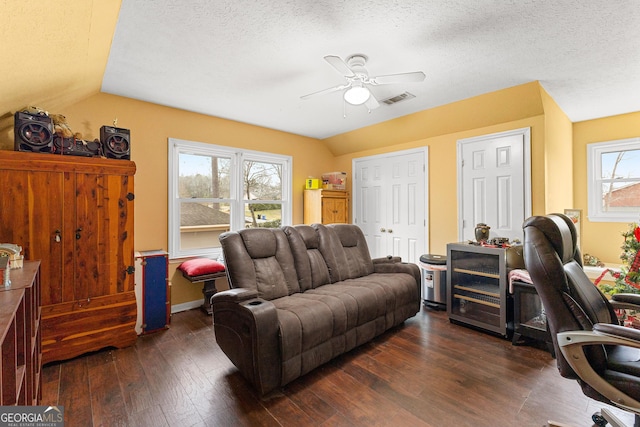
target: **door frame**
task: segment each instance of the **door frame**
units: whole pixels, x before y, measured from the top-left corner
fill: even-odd
[[[462,185],[463,181],[462,168],[462,149],[465,144],[481,142],[487,140],[510,136],[519,135],[523,135],[523,158],[524,168],[523,172],[524,184],[524,209],[525,219],[532,215],[532,196],[531,173],[531,127],[526,127],[517,129],[473,137],[461,139],[457,141],[456,165],[457,165],[457,190],[458,212],[458,241],[463,241],[463,212]]]
[[[421,153],[424,158],[424,183],[425,187],[424,208],[424,222],[425,226],[424,231],[424,253],[430,253],[430,232],[429,209],[429,165],[428,146],[417,147],[417,148],[388,152],[376,155],[358,157],[352,159],[352,174],[354,177],[351,187],[352,201],[352,209],[351,222],[357,225],[356,208],[359,201],[357,192],[355,191],[357,178],[355,173],[356,169],[356,164],[361,161],[367,161],[379,159],[384,159],[392,156]]]

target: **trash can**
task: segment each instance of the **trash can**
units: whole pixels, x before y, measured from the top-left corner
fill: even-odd
[[[446,282],[447,258],[445,255],[425,254],[420,257],[420,263],[422,283],[422,297],[424,305],[430,308],[446,310]]]

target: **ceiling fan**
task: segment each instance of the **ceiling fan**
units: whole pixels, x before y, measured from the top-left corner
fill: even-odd
[[[345,77],[346,83],[302,96],[301,99],[307,99],[316,96],[334,92],[344,90],[343,96],[345,101],[353,105],[360,105],[364,104],[369,110],[379,107],[379,103],[368,87],[369,86],[388,84],[421,82],[425,79],[425,75],[422,71],[394,74],[369,77],[368,71],[365,67],[368,57],[362,54],[355,54],[348,57],[344,60],[338,56],[330,55],[325,56],[324,59],[337,71]]]

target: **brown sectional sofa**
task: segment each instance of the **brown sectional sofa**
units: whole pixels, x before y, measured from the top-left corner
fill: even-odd
[[[223,351],[260,394],[265,394],[292,381],[333,358],[366,342],[415,315],[420,309],[420,271],[415,264],[402,263],[398,257],[371,260],[363,233],[357,226],[345,224],[322,225],[315,224],[268,229],[257,228],[225,233],[220,238],[224,254],[231,290],[216,293],[212,298],[213,316],[216,340]]]

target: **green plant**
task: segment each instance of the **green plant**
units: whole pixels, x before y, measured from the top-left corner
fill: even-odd
[[[624,240],[621,248],[623,251],[619,258],[624,262],[619,271],[607,269],[594,282],[603,293],[610,295],[618,293],[633,293],[640,294],[640,227],[635,223],[631,223],[627,231],[622,233]],[[607,272],[611,274],[615,280],[615,284],[603,283],[599,282]]]

